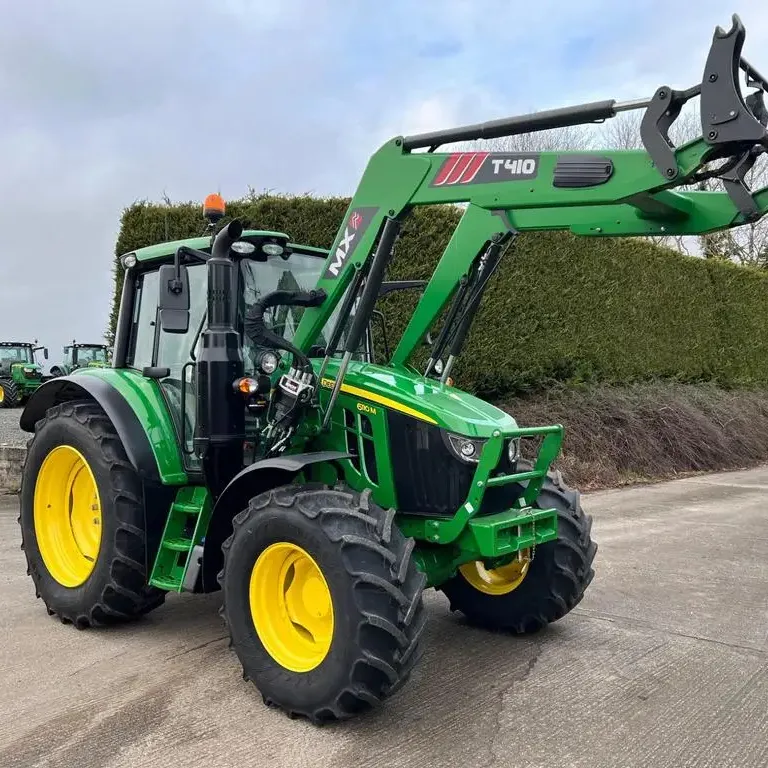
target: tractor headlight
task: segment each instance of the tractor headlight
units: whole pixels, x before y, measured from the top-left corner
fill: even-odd
[[[263,252],[270,256],[281,256],[284,250],[282,246],[278,244],[272,243],[264,243],[262,247]]]
[[[253,253],[255,250],[255,244],[245,241],[236,241],[231,245],[231,250],[241,255],[247,255]]]
[[[128,269],[134,267],[137,263],[137,258],[135,254],[131,253],[123,256],[123,264],[124,268]]]
[[[509,441],[508,450],[508,459],[511,464],[515,464],[520,457],[520,438],[514,438]]]
[[[453,454],[460,460],[467,463],[478,463],[485,441],[484,439],[474,439],[450,433],[443,433],[446,438],[446,443]]]
[[[277,368],[279,361],[278,355],[274,351],[267,350],[261,354],[258,363],[259,369],[266,374],[272,374]]]
[[[443,361],[439,359],[434,362],[433,369],[437,375],[442,375],[444,368]]]

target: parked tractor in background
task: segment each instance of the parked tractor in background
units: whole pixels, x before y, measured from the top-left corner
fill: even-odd
[[[427,617],[421,594],[433,586],[474,624],[511,633],[533,633],[573,611],[592,581],[596,545],[578,493],[552,467],[562,441],[562,425],[520,427],[511,415],[455,386],[450,375],[489,282],[520,232],[563,229],[582,236],[698,235],[754,222],[768,211],[768,189],[750,191],[744,175],[768,146],[765,80],[741,55],[745,29],[735,15],[731,31],[716,30],[701,83],[681,92],[662,86],[649,100],[620,103],[611,100],[419,135],[394,137],[371,157],[329,252],[295,244],[285,233],[245,229],[234,219],[209,236],[140,248],[123,256],[124,277],[112,368],[83,368],[45,383],[32,397],[19,422],[32,436],[23,472],[19,520],[29,574],[49,613],[82,628],[138,618],[162,604],[168,592],[222,592],[223,616],[245,679],[253,682],[267,704],[318,723],[347,718],[380,703],[404,684],[419,658]],[[393,287],[384,280],[403,224],[417,206],[466,203],[460,220],[391,353],[372,345],[370,325],[379,297]],[[606,120],[630,109],[643,109],[642,150],[573,152],[436,152],[440,145]],[[686,101],[701,96],[702,137],[675,148],[667,132]],[[722,178],[724,192],[691,190],[701,178]],[[223,205],[206,206],[212,224],[224,217]],[[740,70],[755,91],[744,100],[739,83]],[[514,308],[526,295],[510,296],[510,332],[514,332]],[[418,361],[427,340],[429,360]]]
[[[45,359],[48,359],[48,349],[42,346],[36,346],[37,343],[6,341],[0,343],[0,408],[12,408],[25,403],[33,392],[35,392],[48,377],[44,376],[41,365],[35,360],[35,352],[42,350]]]
[[[50,372],[52,377],[67,375],[80,368],[99,368],[110,367],[110,348],[104,344],[97,344],[77,343],[74,339],[71,345],[63,347],[64,360],[53,365]]]

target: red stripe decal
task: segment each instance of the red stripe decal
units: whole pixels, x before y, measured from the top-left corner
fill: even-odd
[[[489,154],[489,152],[479,152],[474,154],[473,158],[461,176],[460,183],[465,184],[471,182],[477,174],[482,165]]]
[[[461,153],[452,153],[445,161],[439,171],[433,183],[435,185],[441,185],[445,183],[447,178],[450,174],[461,157]]]
[[[464,172],[473,160],[474,153],[463,153],[450,174],[446,182],[448,184],[455,184],[460,180]]]

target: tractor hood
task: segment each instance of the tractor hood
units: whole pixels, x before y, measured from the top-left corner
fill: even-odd
[[[42,374],[41,366],[37,363],[21,362],[16,362],[11,365],[11,368],[17,375],[29,378],[39,378]]]
[[[518,426],[512,417],[498,408],[466,392],[405,370],[351,361],[342,386],[343,393],[414,417],[461,435],[489,438],[496,429],[514,429]],[[330,361],[320,384],[325,391],[332,389],[340,361],[335,359]]]

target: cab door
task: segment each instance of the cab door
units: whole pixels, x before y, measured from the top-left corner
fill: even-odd
[[[133,309],[131,339],[126,363],[140,373],[147,367],[163,373],[157,380],[176,429],[186,468],[193,472],[199,469],[200,463],[193,451],[193,441],[196,425],[195,357],[206,309],[207,277],[207,265],[201,263],[188,266],[190,297],[190,319],[188,331],[183,334],[165,332],[160,328],[158,302],[159,292],[158,268],[150,269],[138,277]]]
[[[188,265],[190,300],[190,317],[188,331],[184,334],[164,332],[158,322],[155,367],[168,369],[168,374],[158,380],[175,424],[182,448],[185,465],[190,470],[198,470],[200,463],[193,450],[193,442],[196,426],[196,410],[195,361],[205,320],[207,304],[207,265],[202,263]]]

